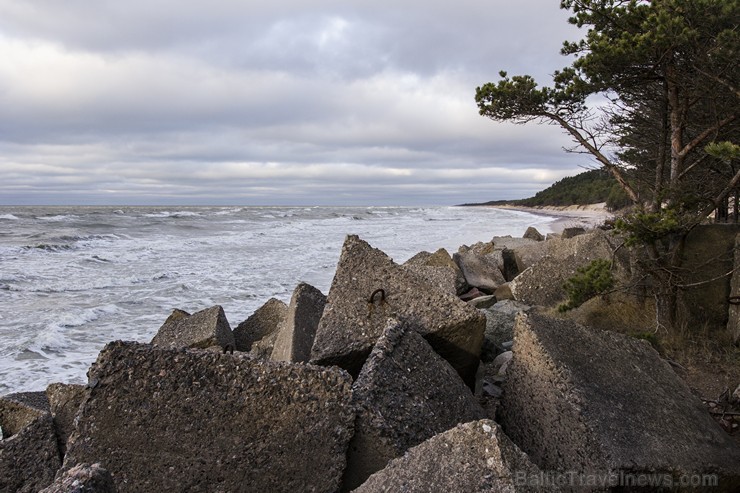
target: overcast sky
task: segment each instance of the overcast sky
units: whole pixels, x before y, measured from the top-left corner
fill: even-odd
[[[445,204],[526,197],[589,164],[587,157],[562,151],[571,141],[556,127],[532,124],[517,127],[479,117],[474,99],[475,87],[497,79],[498,70],[530,74],[546,85],[552,72],[570,62],[558,53],[563,40],[581,37],[556,0],[357,1],[299,0],[260,2],[248,0],[0,0],[0,204],[197,204],[284,205],[307,204],[386,205]]]

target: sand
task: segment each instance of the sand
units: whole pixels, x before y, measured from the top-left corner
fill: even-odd
[[[561,233],[566,227],[578,227],[591,228],[601,225],[608,219],[613,218],[613,214],[606,210],[605,203],[596,203],[598,204],[563,206],[543,206],[533,207],[502,205],[490,206],[495,208],[514,210],[543,215],[551,216],[557,218],[549,226],[551,231],[548,232]]]

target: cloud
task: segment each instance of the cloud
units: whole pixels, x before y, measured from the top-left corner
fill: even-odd
[[[508,2],[466,0],[458,3],[301,1],[266,3],[220,0],[211,2],[165,1],[149,2],[6,0],[0,3],[0,86],[0,197],[9,203],[90,202],[160,203],[164,202],[301,203],[447,203],[527,196],[587,163],[583,156],[562,153],[569,140],[555,127],[497,124],[479,116],[473,99],[475,87],[491,79],[503,68],[544,77],[565,62],[556,54],[561,41],[576,36],[555,4],[545,8],[539,0]]]

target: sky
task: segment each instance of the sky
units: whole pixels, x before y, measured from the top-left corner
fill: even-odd
[[[558,51],[564,40],[576,40],[584,34],[567,23],[568,13],[559,9],[559,0],[403,0],[297,0],[262,2],[247,0],[0,0],[0,204],[285,205],[443,205],[527,197],[565,176],[574,175],[591,164],[587,157],[562,151],[572,143],[557,126],[501,123],[479,116],[474,98],[476,86],[498,79],[498,71],[532,75],[544,86],[554,71],[570,64]]]

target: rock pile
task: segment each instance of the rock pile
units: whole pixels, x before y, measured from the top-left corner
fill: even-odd
[[[191,315],[176,309],[149,344],[116,341],[107,345],[89,370],[87,386],[53,384],[43,393],[16,394],[0,398],[0,492],[257,491],[466,491],[631,491],[631,481],[674,481],[701,476],[717,491],[740,491],[740,451],[664,361],[645,342],[546,316],[529,304],[552,305],[563,297],[557,286],[579,266],[593,258],[614,258],[613,245],[603,232],[585,233],[569,239],[547,239],[529,231],[526,238],[502,237],[461,249],[452,259],[446,251],[424,252],[401,266],[354,235],[346,239],[328,297],[306,283],[297,286],[289,305],[273,298],[233,331],[219,305]]]

